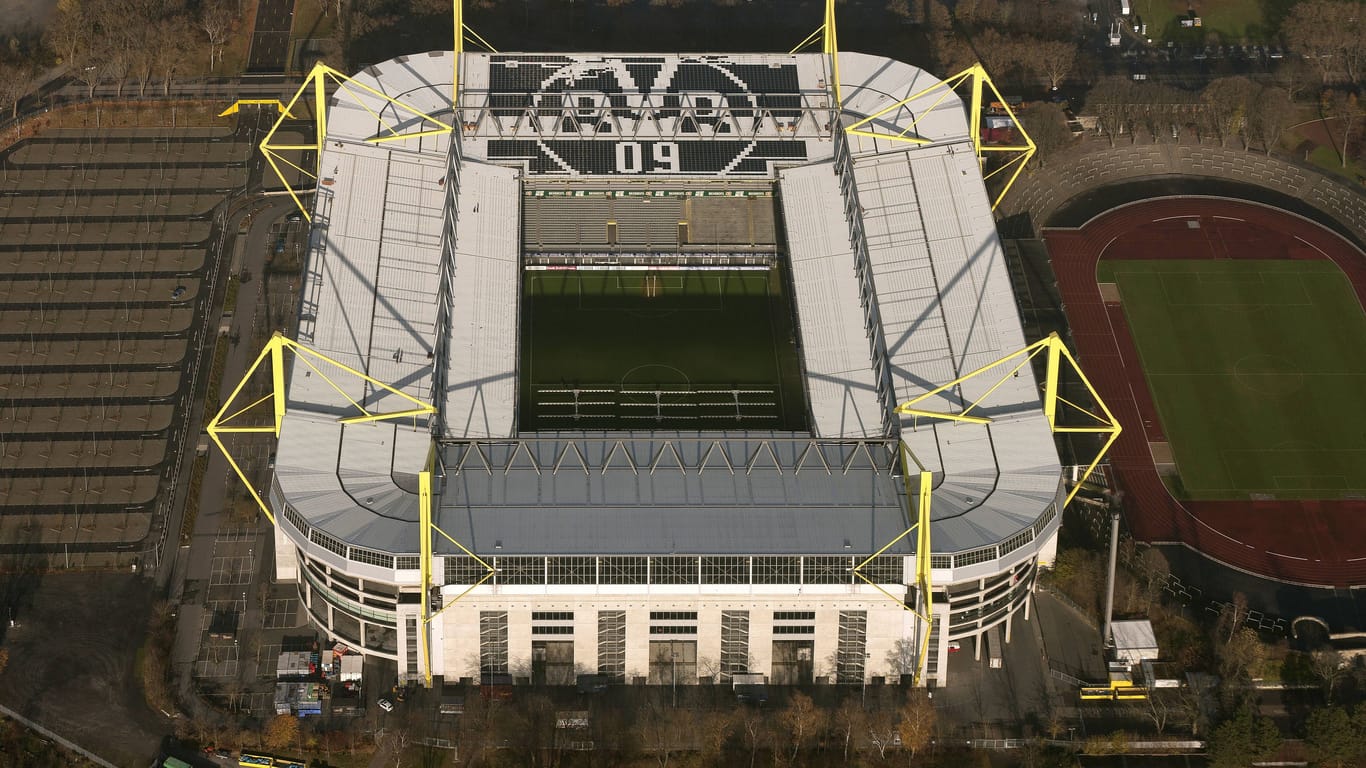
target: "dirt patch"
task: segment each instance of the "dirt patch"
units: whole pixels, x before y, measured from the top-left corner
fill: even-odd
[[[4,640],[11,659],[0,680],[0,702],[117,765],[147,765],[170,727],[170,721],[147,708],[134,670],[135,657],[146,632],[147,619],[153,603],[152,583],[132,574],[48,574],[32,578],[20,585],[12,579],[5,587],[6,607],[15,607],[17,626],[8,630]]]
[[[1121,304],[1121,295],[1117,283],[1110,283],[1098,283],[1098,286],[1102,300],[1106,304]]]

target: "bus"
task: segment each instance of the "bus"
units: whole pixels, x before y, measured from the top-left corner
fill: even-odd
[[[244,750],[239,754],[239,765],[242,768],[272,768],[275,764],[274,758],[270,756],[262,754],[248,752]]]

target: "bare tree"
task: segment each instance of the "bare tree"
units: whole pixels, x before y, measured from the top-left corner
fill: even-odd
[[[749,752],[749,767],[753,768],[758,751],[770,741],[772,735],[766,712],[756,707],[746,707],[741,712],[739,719],[742,735]]]
[[[1051,90],[1057,90],[1071,74],[1077,60],[1077,45],[1069,41],[1051,41],[1033,41],[1027,48],[1037,63],[1035,69],[1047,77]]]
[[[1263,144],[1266,154],[1270,155],[1272,150],[1278,143],[1284,131],[1294,120],[1296,109],[1287,90],[1273,86],[1262,89],[1255,102],[1254,125],[1256,134]]]
[[[842,764],[850,765],[850,753],[851,747],[856,749],[857,745],[854,740],[861,737],[867,729],[867,714],[860,703],[852,698],[847,698],[835,712],[833,721],[834,727],[834,734],[842,743]]]
[[[0,108],[8,104],[11,108],[11,116],[16,117],[20,100],[27,94],[32,81],[31,76],[31,69],[20,63],[15,63],[0,61]]]
[[[789,699],[788,705],[779,713],[778,720],[783,732],[789,740],[790,752],[789,762],[794,764],[800,751],[812,741],[820,724],[825,718],[825,714],[815,704],[809,695],[799,692],[794,692]]]
[[[1363,57],[1366,53],[1360,9],[1358,3],[1341,0],[1305,0],[1292,7],[1281,28],[1291,48],[1312,62],[1324,86],[1342,75],[1351,83],[1356,83],[1360,76]]]
[[[1072,141],[1072,135],[1067,125],[1065,113],[1060,105],[1043,102],[1039,102],[1031,105],[1019,114],[1019,118],[1028,134],[1038,149],[1037,159],[1041,165],[1045,164],[1048,157]]]
[[[177,70],[181,64],[185,53],[191,46],[192,29],[182,16],[167,16],[157,22],[155,35],[149,46],[151,66],[161,73],[163,80],[163,93],[169,94],[169,86]]]
[[[215,55],[221,60],[225,42],[234,20],[232,8],[223,0],[207,0],[202,6],[199,21],[199,26],[207,35],[210,45],[210,69],[214,69]]]
[[[909,753],[909,761],[913,765],[916,754],[928,746],[934,734],[937,722],[937,714],[927,691],[917,688],[908,692],[907,699],[900,709],[900,721],[897,727],[897,732],[900,737],[901,747]]]
[[[1310,657],[1310,668],[1313,673],[1323,684],[1326,703],[1331,707],[1337,685],[1347,672],[1342,655],[1332,649],[1314,651]]]
[[[1122,134],[1131,123],[1134,97],[1134,87],[1132,82],[1120,76],[1111,76],[1099,80],[1088,93],[1086,109],[1096,117],[1098,126],[1113,147],[1116,136]],[[1082,605],[1094,611],[1103,573],[1098,558],[1083,550],[1073,549],[1060,554],[1055,569],[1059,585]]]
[[[1344,91],[1326,91],[1322,98],[1321,106],[1325,117],[1336,119],[1342,130],[1339,152],[1341,167],[1346,167],[1351,154],[1349,149],[1354,131],[1363,115],[1361,104],[1356,93]]]
[[[1162,735],[1173,714],[1172,702],[1159,690],[1151,690],[1145,704],[1145,714],[1153,722],[1155,730],[1158,736]]]
[[[881,709],[877,709],[870,713],[867,721],[869,742],[877,752],[881,760],[886,760],[887,753],[896,743],[900,738],[897,721],[893,713]]]
[[[693,719],[691,710],[674,709],[665,707],[661,697],[651,695],[639,711],[638,719],[642,745],[653,754],[660,768],[667,768],[674,755],[686,748],[694,729]]]
[[[1246,149],[1249,143],[1247,137],[1249,118],[1258,89],[1256,85],[1246,78],[1237,76],[1215,79],[1209,83],[1201,93],[1209,126],[1218,137],[1222,146],[1226,146],[1228,139],[1234,136],[1242,137]]]

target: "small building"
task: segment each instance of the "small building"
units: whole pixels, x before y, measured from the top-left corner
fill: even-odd
[[[1147,620],[1132,620],[1128,621],[1113,621],[1111,627],[1111,636],[1113,640],[1115,660],[1131,666],[1138,666],[1144,661],[1156,660],[1159,656],[1159,648],[1151,622]]]
[[[340,657],[339,674],[339,678],[343,683],[348,682],[359,682],[362,680],[363,662],[363,656],[352,654]]]
[[[300,679],[313,677],[319,675],[318,658],[316,653],[305,651],[287,651],[280,654],[277,661],[277,679]]]
[[[325,684],[310,682],[278,682],[274,695],[276,714],[293,714],[301,717],[313,715],[321,715],[323,699],[326,691]]]

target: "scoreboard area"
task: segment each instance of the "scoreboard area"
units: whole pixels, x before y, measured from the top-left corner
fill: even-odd
[[[521,165],[529,176],[701,176],[774,177],[776,167],[822,159],[832,151],[828,136],[834,115],[826,89],[824,56],[756,54],[673,56],[487,54],[471,58],[461,96],[462,149],[466,155],[495,163]]]

